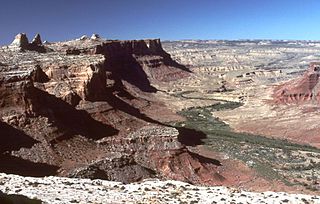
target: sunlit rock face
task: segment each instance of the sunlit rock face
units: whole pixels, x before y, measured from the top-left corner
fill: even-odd
[[[212,187],[191,185],[182,181],[150,179],[139,182],[128,184],[103,180],[97,180],[51,177],[42,178],[28,177],[23,177],[15,175],[8,175],[1,173],[0,178],[4,183],[0,188],[4,193],[0,193],[0,201],[3,203],[41,203],[43,202],[53,204],[76,203],[170,203],[232,203],[236,201],[243,203],[277,203],[281,204],[290,203],[319,203],[320,196],[310,195],[279,192],[250,192],[239,189],[217,186]],[[11,194],[19,194],[25,196],[17,196]],[[26,197],[32,197],[32,200]]]
[[[44,49],[46,48],[42,45],[42,42],[40,34],[36,34],[30,44],[26,34],[24,33],[18,33],[12,43],[8,47],[12,50],[17,50],[22,51],[22,52],[26,50],[35,51],[43,53],[48,51],[48,49]]]
[[[274,98],[275,102],[279,103],[283,103],[287,104],[294,103],[311,102],[318,103],[320,102],[320,91],[319,87],[320,87],[319,83],[320,69],[320,63],[315,63],[315,62],[310,64],[309,69],[300,77],[296,79],[294,79],[279,86],[275,89],[274,94]]]
[[[11,46],[15,46],[23,48],[27,48],[29,44],[28,38],[27,37],[25,33],[21,33],[17,35],[16,36],[12,43],[11,42]]]
[[[1,48],[0,55],[3,60],[0,65],[0,108],[1,130],[5,130],[6,154],[0,157],[1,162],[5,162],[9,165],[0,168],[3,172],[34,176],[59,175],[72,177],[97,178],[126,182],[138,181],[144,178],[154,177],[176,179],[196,183],[214,184],[217,180],[215,176],[216,167],[220,164],[190,151],[183,143],[181,138],[187,137],[186,132],[196,138],[199,133],[170,127],[152,118],[159,110],[168,111],[163,104],[155,99],[153,95],[157,90],[153,85],[187,77],[190,73],[188,69],[171,59],[170,55],[163,50],[159,39],[150,40],[117,41],[101,39],[98,35],[94,35],[90,38],[84,37],[71,41],[43,44],[40,35],[36,35],[30,44],[25,34],[19,34],[10,46]],[[9,138],[12,132],[19,132],[18,137],[12,142]],[[12,143],[20,144],[14,148],[10,149]],[[16,168],[23,165],[25,168]]]

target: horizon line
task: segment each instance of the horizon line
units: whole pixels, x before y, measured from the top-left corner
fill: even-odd
[[[160,39],[162,43],[163,42],[169,41],[173,42],[176,41],[283,41],[305,42],[320,42],[320,39],[317,40],[313,39],[291,39],[271,38],[224,38],[197,38],[188,38],[172,39],[168,39],[159,37],[133,38],[129,39],[119,38],[106,38],[102,35],[98,34],[102,39],[107,40],[118,40],[122,41],[129,40],[139,40],[156,39]],[[45,40],[41,39],[44,41],[55,43],[53,42],[65,42],[75,40],[85,35],[87,36],[89,35],[84,34],[70,39],[59,40],[55,41],[51,41],[46,39]],[[6,44],[2,44],[1,42],[0,46],[7,46],[11,44],[12,43]],[[13,41],[15,36],[14,35],[11,42]]]

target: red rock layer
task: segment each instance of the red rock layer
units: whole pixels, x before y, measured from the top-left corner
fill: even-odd
[[[274,101],[277,103],[296,103],[307,102],[307,101],[311,102],[315,102],[319,103],[320,101],[320,91],[319,87],[320,87],[319,81],[320,71],[320,63],[311,63],[309,68],[307,72],[300,78],[298,79],[294,79],[279,86],[275,89],[273,97],[274,97]]]
[[[184,141],[192,136],[192,141],[199,141],[201,134],[194,131],[170,127],[152,118],[153,110],[164,109],[163,104],[157,101],[150,92],[158,91],[151,84],[165,81],[178,79],[189,75],[188,70],[183,66],[176,63],[162,48],[159,40],[121,41],[109,41],[98,39],[86,39],[41,45],[45,52],[20,48],[21,35],[16,43],[0,51],[3,61],[0,65],[0,130],[1,134],[0,171],[10,173],[38,176],[49,175],[60,175],[78,177],[101,178],[126,182],[137,181],[145,178],[157,176],[163,178],[177,179],[197,183],[213,183],[217,181],[215,169],[220,163],[214,160],[206,158],[191,152],[186,147]]]

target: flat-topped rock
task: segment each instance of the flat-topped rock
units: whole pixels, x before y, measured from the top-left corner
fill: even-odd
[[[16,46],[1,47],[0,52],[1,63],[0,76],[0,120],[9,126],[15,131],[21,131],[22,139],[26,137],[38,141],[25,148],[20,148],[8,151],[10,156],[26,162],[26,168],[42,163],[45,169],[37,168],[32,173],[40,171],[42,175],[55,175],[77,177],[102,178],[126,182],[138,181],[142,179],[156,176],[200,183],[209,180],[214,182],[214,178],[204,180],[202,174],[215,170],[215,164],[202,164],[202,160],[187,150],[184,144],[178,141],[179,132],[175,128],[167,127],[152,118],[152,113],[145,115],[142,111],[156,109],[161,103],[153,99],[152,93],[158,91],[151,85],[181,77],[188,76],[188,70],[171,59],[169,54],[163,50],[159,39],[149,40],[134,40],[130,41],[105,40],[96,35],[91,39],[84,38],[70,41],[42,44],[40,35],[36,35],[33,41],[23,50]],[[185,165],[189,165],[183,175],[179,174]],[[19,42],[25,35],[19,35],[15,44]],[[177,163],[177,168],[171,168],[170,163]],[[24,175],[25,169],[15,169]],[[204,171],[195,172],[194,168],[200,168]],[[0,162],[16,162],[10,159],[4,161]],[[3,137],[9,140],[10,134]]]

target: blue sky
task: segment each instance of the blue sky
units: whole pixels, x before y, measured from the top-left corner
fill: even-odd
[[[160,38],[164,40],[185,39],[287,39],[320,40],[320,0],[314,0],[187,0],[163,0],[159,1],[153,0],[0,0],[0,44],[9,44],[18,32],[26,32],[31,39],[35,33],[40,33],[44,40],[53,41],[71,39],[87,34],[97,33],[109,39],[125,39]]]

